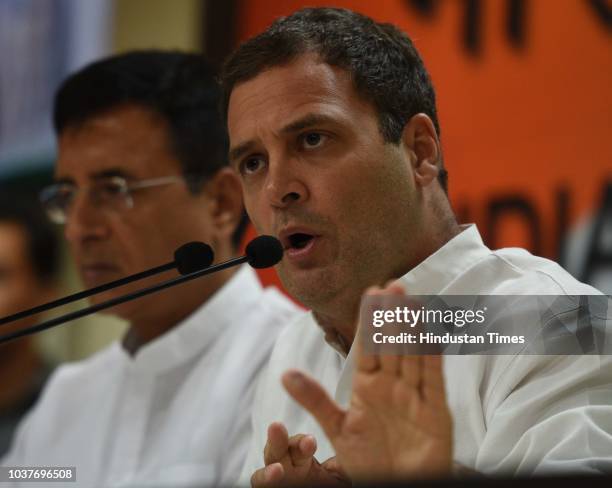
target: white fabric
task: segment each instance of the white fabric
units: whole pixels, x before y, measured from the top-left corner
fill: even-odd
[[[612,470],[612,356],[525,356],[444,356],[444,371],[447,396],[454,422],[454,457],[458,463],[485,473],[530,475],[555,472]],[[482,295],[557,294],[561,295],[600,294],[597,290],[576,280],[555,263],[515,248],[491,251],[483,244],[476,227],[471,225],[401,279],[409,294],[478,294]],[[282,332],[275,345],[270,361],[257,389],[253,417],[254,436],[240,478],[240,485],[248,485],[252,472],[262,467],[267,425],[275,421],[283,421],[291,435],[302,433],[315,435],[318,446],[316,457],[321,462],[334,455],[333,449],[314,419],[290,398],[280,383],[280,376],[289,368],[301,369],[316,378],[333,398],[345,407],[350,399],[353,358],[350,352],[346,359],[326,342],[311,313],[304,313]]]
[[[77,466],[77,483],[53,483],[53,487],[197,486],[226,485],[235,482],[243,464],[250,435],[250,416],[256,380],[268,358],[281,326],[291,320],[298,309],[273,287],[263,289],[251,268],[245,266],[191,316],[167,333],[143,347],[131,358],[118,342],[87,360],[59,368],[47,385],[40,401],[20,426],[12,450],[0,463],[4,466]]]

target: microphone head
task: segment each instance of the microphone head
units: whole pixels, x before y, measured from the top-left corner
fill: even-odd
[[[174,253],[175,265],[181,275],[189,274],[200,270],[209,267],[212,263],[214,259],[214,253],[211,247],[207,244],[195,241],[180,246]]]
[[[254,268],[258,269],[271,267],[278,263],[283,258],[283,248],[281,242],[275,237],[266,235],[262,235],[253,239],[246,247],[246,255],[248,259],[248,263]]]

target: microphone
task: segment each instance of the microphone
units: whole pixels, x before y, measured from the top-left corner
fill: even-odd
[[[117,297],[106,301],[44,322],[40,324],[11,333],[0,337],[0,344],[15,339],[51,328],[62,324],[135,299],[187,282],[200,277],[248,262],[254,268],[260,269],[273,266],[281,260],[283,255],[282,244],[273,236],[259,236],[252,240],[246,247],[244,256],[236,258],[183,275],[123,296]]]
[[[258,269],[267,268],[275,265],[282,259],[283,253],[283,248],[281,242],[275,237],[266,235],[262,235],[252,240],[246,247],[245,251],[248,258],[248,263],[254,268]]]
[[[186,275],[208,267],[214,262],[214,253],[211,247],[203,242],[194,241],[185,244],[176,249],[174,253],[174,260],[173,264],[181,275]]]
[[[184,244],[175,250],[174,254],[174,261],[107,283],[25,310],[2,318],[0,318],[0,326],[4,324],[18,320],[85,298],[89,297],[114,288],[118,287],[176,268],[181,275],[186,275],[193,272],[209,267],[212,263],[214,259],[214,253],[211,247],[207,244],[200,242],[195,241]]]

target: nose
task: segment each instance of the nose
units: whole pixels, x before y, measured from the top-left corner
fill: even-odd
[[[304,203],[309,197],[309,193],[308,188],[304,181],[303,175],[296,170],[295,164],[291,160],[287,159],[276,163],[270,160],[265,189],[266,195],[268,200],[273,207],[284,208],[296,203]]]
[[[106,237],[108,233],[108,227],[100,209],[98,209],[86,191],[78,192],[67,211],[64,233],[67,240],[73,245],[83,244],[89,241],[102,239]]]

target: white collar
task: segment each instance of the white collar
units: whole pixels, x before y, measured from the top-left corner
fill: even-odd
[[[436,295],[468,268],[491,252],[484,244],[475,224],[460,225],[461,232],[451,239],[440,248],[399,279],[406,289],[407,295]],[[341,343],[341,339],[338,335],[335,341],[325,342],[343,357],[345,357],[344,348]],[[317,323],[313,313],[312,318]]]
[[[490,249],[485,246],[475,224],[461,225],[461,232],[455,236],[439,249],[428,257],[418,265],[400,278],[408,295],[434,295],[438,294],[465,271],[482,259],[491,254]],[[347,406],[350,399],[353,372],[354,368],[354,347],[351,347],[343,367],[342,373],[339,380],[335,396],[342,406]]]
[[[491,253],[490,249],[485,246],[475,223],[460,226],[462,231],[402,277],[401,282],[405,286],[407,295],[434,295],[439,293],[458,277],[474,264]]]
[[[126,352],[118,341],[114,344],[126,366],[135,370],[153,374],[158,373],[184,363],[213,345],[218,338],[231,328],[234,323],[244,321],[248,310],[260,300],[263,289],[255,272],[247,265],[243,265],[230,279],[205,302],[184,320],[162,335],[141,347],[133,357]]]

